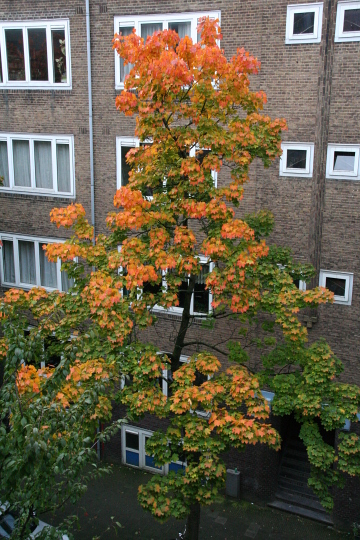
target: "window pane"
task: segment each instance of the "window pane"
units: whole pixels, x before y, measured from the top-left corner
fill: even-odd
[[[126,160],[126,156],[129,150],[134,147],[128,146],[121,146],[121,186],[125,186],[128,184],[129,180],[129,173],[131,169],[130,165],[128,164]]]
[[[14,180],[15,186],[31,187],[30,160],[29,141],[13,140],[13,150],[14,172]]]
[[[74,286],[74,280],[73,278],[69,278],[68,273],[65,271],[61,271],[61,290],[65,292],[66,292],[71,288]]]
[[[2,67],[1,56],[1,47],[0,50],[0,83],[4,82],[3,81]]]
[[[135,449],[135,450],[139,450],[139,434],[127,431],[126,432],[126,448]]]
[[[348,152],[334,151],[334,171],[341,171],[354,172],[355,168],[355,152]]]
[[[135,452],[127,450],[126,451],[126,463],[130,465],[139,466],[139,454]]]
[[[6,46],[8,69],[8,79],[11,81],[25,81],[25,69],[24,54],[23,31],[20,29],[5,29],[6,42]]]
[[[194,290],[194,312],[208,313],[209,309],[209,291],[205,289],[206,285],[205,280],[209,272],[209,265],[202,265],[202,269],[200,275],[196,276],[196,280]]]
[[[65,30],[52,30],[52,41],[53,59],[54,81],[56,83],[66,83],[67,81],[66,49],[65,36]]]
[[[141,36],[146,42],[147,37],[152,35],[153,33],[157,31],[161,31],[163,28],[162,23],[143,23],[145,24],[141,24]]]
[[[185,297],[188,287],[188,280],[184,280],[179,287],[178,294],[179,306],[177,307],[184,308],[185,301]]]
[[[20,276],[20,282],[30,284],[36,284],[35,259],[35,251],[33,242],[23,241],[19,241],[18,244],[19,254]]]
[[[344,13],[344,20],[343,31],[345,32],[349,32],[360,31],[360,9],[346,9]]]
[[[133,65],[131,64],[124,65],[124,61],[120,56],[120,81],[123,82],[125,78],[129,73]],[[120,27],[119,31],[121,35],[125,37],[132,34],[133,29],[132,25],[131,27]]]
[[[34,144],[35,170],[35,182],[37,188],[49,189],[53,189],[52,159],[51,146],[51,142],[35,141]]]
[[[9,176],[8,161],[7,142],[5,141],[0,141],[0,177],[2,177],[2,181],[3,181],[2,185],[6,187],[9,187]]]
[[[153,283],[145,282],[143,286],[143,293],[146,294],[151,294],[156,295],[162,292],[162,281],[161,279],[159,283]]]
[[[57,173],[58,191],[67,193],[71,192],[70,166],[70,149],[68,144],[56,144],[57,162]]]
[[[169,23],[168,28],[177,32],[177,33],[181,39],[185,37],[186,36],[191,37],[191,23],[190,21],[188,22],[175,22]]]
[[[3,253],[4,282],[15,283],[15,270],[14,259],[13,246],[13,242],[8,240],[3,240],[3,245],[2,249]]]
[[[286,167],[292,169],[306,169],[306,156],[307,152],[306,150],[302,150],[288,149],[287,152],[287,158]]]
[[[47,52],[46,29],[44,28],[32,29],[28,29],[29,52],[30,58],[30,77],[32,81],[48,81],[48,65]]]
[[[339,296],[345,297],[346,281],[345,279],[342,279],[330,277],[326,277],[326,288],[330,290],[330,291],[334,293],[334,295]]]
[[[56,263],[49,261],[44,250],[47,244],[40,244],[39,247],[40,272],[40,281],[42,286],[47,287],[53,288],[57,288],[57,267]]]
[[[305,13],[294,13],[294,24],[293,33],[294,35],[305,34],[310,34],[314,33],[314,26],[315,12],[309,12]]]

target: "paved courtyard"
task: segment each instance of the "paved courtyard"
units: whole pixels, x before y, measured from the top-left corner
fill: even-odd
[[[170,520],[163,524],[158,523],[150,514],[142,510],[137,501],[137,489],[140,484],[146,482],[151,475],[135,469],[114,465],[111,473],[93,482],[89,487],[87,492],[75,506],[67,509],[67,514],[77,514],[81,528],[74,532],[75,540],[135,540],[175,540],[179,532],[183,531],[185,522]],[[340,532],[312,521],[257,505],[244,501],[237,501],[218,497],[219,501],[210,507],[202,509],[200,532],[200,540],[231,540],[343,540],[353,537],[348,533]],[[57,522],[47,516],[46,521]],[[121,523],[121,530],[115,523]]]

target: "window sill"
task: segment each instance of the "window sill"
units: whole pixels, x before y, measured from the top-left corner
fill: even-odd
[[[63,83],[53,84],[49,83],[47,84],[44,82],[40,84],[29,83],[25,82],[19,83],[14,82],[10,83],[4,83],[0,84],[0,90],[23,90],[21,91],[28,90],[72,90],[72,84]]]
[[[0,193],[10,195],[24,195],[34,197],[46,197],[50,199],[54,198],[67,199],[65,200],[72,199],[76,199],[75,194],[57,193],[51,191],[31,190],[13,189],[5,187],[0,187]]]

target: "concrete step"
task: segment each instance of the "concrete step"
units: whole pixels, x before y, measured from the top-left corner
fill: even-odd
[[[309,497],[303,494],[298,494],[291,492],[287,490],[278,490],[275,495],[276,499],[284,502],[290,504],[292,504],[320,512],[327,513],[327,512],[316,497]]]
[[[282,501],[276,500],[271,503],[267,505],[272,508],[302,516],[303,517],[317,521],[327,525],[333,525],[333,522],[330,516],[327,514],[313,510],[312,510],[295,505],[286,503]]]
[[[296,469],[301,470],[305,472],[310,473],[310,465],[308,461],[309,460],[301,460],[297,459],[292,456],[284,456],[282,460],[281,467],[293,468]]]
[[[283,465],[281,467],[280,473],[280,477],[293,478],[300,481],[307,483],[310,473],[310,471],[305,471],[299,468],[292,467],[288,467]]]
[[[308,458],[307,453],[300,450],[294,449],[290,449],[286,448],[283,454],[284,458],[291,458],[304,462],[308,463]]]
[[[282,478],[280,478],[278,484],[278,488],[281,489],[290,491],[294,493],[307,496],[312,497],[316,500],[317,498],[311,489],[307,484],[308,483],[302,483],[294,481],[290,479]]]

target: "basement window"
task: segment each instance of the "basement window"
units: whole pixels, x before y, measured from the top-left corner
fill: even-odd
[[[57,87],[62,89],[71,87],[70,64],[69,20],[40,21],[16,22],[0,22],[0,86],[5,86],[9,88],[42,88]]]
[[[338,2],[337,11],[335,35],[335,42],[358,41],[360,40],[360,1],[348,1],[344,2]]]
[[[360,180],[359,156],[360,152],[360,145],[338,145],[328,144],[326,173],[326,177],[330,179],[339,179]]]
[[[312,177],[313,171],[314,144],[310,143],[282,143],[281,147],[283,152],[280,161],[280,169],[279,176],[298,177]]]
[[[320,43],[321,38],[323,3],[319,3],[303,4],[291,5],[287,6],[286,36],[285,43],[288,44]]]
[[[353,273],[337,272],[332,271],[320,270],[319,286],[324,287],[334,293],[334,303],[338,304],[347,305],[351,305],[352,296],[353,280]]]

